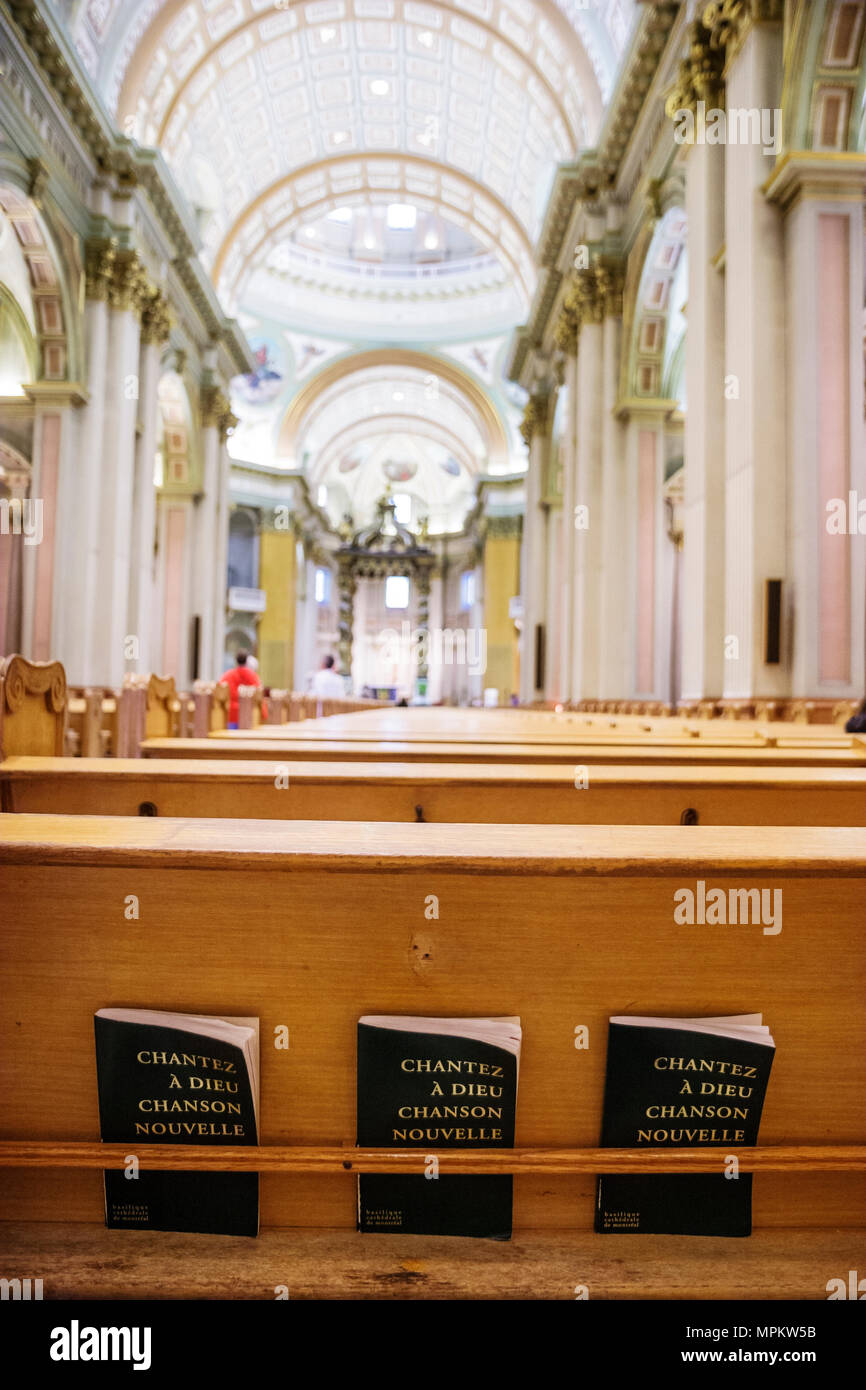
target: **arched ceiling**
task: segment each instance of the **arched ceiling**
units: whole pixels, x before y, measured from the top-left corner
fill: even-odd
[[[429,515],[433,532],[458,529],[473,501],[475,478],[489,469],[492,455],[501,456],[504,445],[500,424],[479,391],[452,366],[415,354],[403,354],[399,361],[388,361],[386,354],[367,354],[360,365],[338,364],[296,400],[281,430],[281,447],[292,466],[303,469],[315,494],[324,485],[328,495],[327,508],[335,523],[348,510],[357,526],[374,519],[376,502],[384,493],[405,492],[412,496],[415,516]]]
[[[110,0],[66,0],[67,20],[80,52],[122,128],[142,144],[159,146],[200,217],[204,258],[231,310],[236,307],[247,280],[309,213],[321,216],[353,194],[366,198],[385,189],[459,219],[472,236],[502,249],[509,273],[524,297],[533,290],[530,246],[538,230],[553,167],[593,142],[601,125],[603,102],[638,7],[628,0],[445,0]]]

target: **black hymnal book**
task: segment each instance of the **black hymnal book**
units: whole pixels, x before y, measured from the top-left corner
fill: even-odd
[[[601,1175],[598,1179],[595,1230],[601,1232],[734,1236],[748,1236],[751,1231],[752,1174],[727,1177],[725,1155],[744,1146],[755,1146],[775,1045],[759,1014],[717,1018],[689,1019],[618,1017],[610,1019],[601,1146],[620,1148],[719,1147],[718,1174]]]
[[[362,1232],[378,1232],[510,1238],[512,1225],[512,1177],[508,1175],[438,1175],[435,1154],[442,1149],[513,1147],[521,1028],[517,1018],[463,1019],[369,1016],[360,1019],[358,1033],[357,1139],[361,1147],[423,1149],[431,1159],[422,1175],[363,1174],[359,1177],[358,1226]]]
[[[258,1234],[258,1173],[245,1173],[148,1170],[147,1144],[257,1145],[258,1139],[258,1019],[209,1017],[135,1009],[103,1009],[95,1015],[96,1052],[102,1141],[128,1144],[131,1157],[139,1161],[125,1170],[105,1170],[105,1210],[107,1227],[254,1236]]]

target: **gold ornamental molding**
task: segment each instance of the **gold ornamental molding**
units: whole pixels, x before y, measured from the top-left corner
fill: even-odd
[[[232,413],[230,401],[216,384],[202,385],[200,399],[202,423],[204,428],[218,428],[221,440],[226,440],[228,433],[238,425],[238,418]]]
[[[607,317],[621,317],[623,312],[623,299],[625,280],[625,263],[623,258],[602,255],[595,267],[598,291],[603,303],[603,314]]]
[[[678,76],[666,100],[665,107],[666,115],[672,120],[679,111],[686,109],[696,113],[698,101],[703,101],[708,106],[719,107],[724,99],[724,50],[713,45],[711,31],[699,20],[690,25],[688,33],[689,47],[688,56],[680,62]]]
[[[550,396],[546,393],[537,393],[530,396],[525,406],[522,420],[519,427],[521,435],[527,447],[531,447],[532,439],[536,433],[543,434],[547,427],[550,411]]]
[[[149,288],[149,283],[138,253],[134,250],[126,249],[115,252],[111,278],[108,287],[108,301],[111,307],[118,310],[139,312],[144,298]]]
[[[785,214],[803,199],[815,199],[828,202],[861,203],[866,193],[866,153],[801,150],[788,152],[777,163],[762,189],[768,201],[778,203]]]
[[[170,335],[171,319],[167,298],[164,293],[154,286],[149,286],[141,299],[141,341],[143,345],[155,344],[159,345],[167,341]]]
[[[117,238],[92,237],[85,244],[85,294],[88,299],[107,302],[114,271],[115,260],[118,252],[118,243]]]
[[[605,299],[603,286],[600,281],[598,264],[575,273],[575,290],[579,312],[581,327],[585,324],[601,324],[605,316]]]
[[[520,539],[523,528],[523,514],[501,514],[499,515],[488,515],[485,520],[484,535],[485,542],[490,540],[509,539]]]
[[[554,334],[556,345],[569,356],[577,355],[580,329],[580,309],[575,286],[572,281],[568,287],[564,296],[559,316],[556,323]]]
[[[726,69],[740,50],[754,24],[781,23],[784,13],[784,0],[713,0],[703,9],[702,20],[703,26],[709,31],[711,47],[723,51]]]

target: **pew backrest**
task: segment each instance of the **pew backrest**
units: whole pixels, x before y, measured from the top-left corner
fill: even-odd
[[[0,665],[0,757],[4,758],[17,755],[60,756],[64,753],[67,688],[65,670],[60,662],[32,662],[16,654],[4,659]]]

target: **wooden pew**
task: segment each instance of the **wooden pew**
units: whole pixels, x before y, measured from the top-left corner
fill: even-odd
[[[496,718],[497,711],[420,709],[383,711],[327,717],[297,728],[286,725],[270,725],[259,732],[256,737],[278,740],[282,738],[375,740],[387,739],[483,743],[494,742],[645,741],[679,743],[688,738],[703,742],[747,745],[782,738],[823,742],[830,746],[847,746],[851,736],[836,727],[734,721],[656,720],[586,716],[527,717],[526,712],[512,711],[504,718]],[[225,736],[234,740],[243,736],[243,731],[229,731]]]
[[[770,747],[755,740],[710,742],[685,739],[660,743],[619,741],[559,743],[544,742],[516,743],[330,739],[267,739],[252,737],[233,739],[218,737],[203,739],[150,739],[141,744],[143,757],[176,758],[293,760],[500,763],[595,765],[601,763],[657,767],[689,765],[702,767],[733,765],[768,767],[856,767],[866,765],[866,741],[853,739],[830,746],[806,740],[780,740]]]
[[[26,753],[59,757],[64,753],[64,733],[67,689],[64,669],[60,662],[39,663],[29,661],[19,655],[12,655],[0,661],[0,758]]]
[[[18,757],[0,764],[0,808],[9,812],[308,820],[350,820],[551,824],[866,825],[866,766],[852,767],[618,766],[598,764],[581,771],[570,765],[472,764],[190,759],[92,760]]]
[[[16,1268],[46,1271],[46,1297],[259,1296],[263,1269],[274,1269],[297,1297],[390,1297],[407,1262],[423,1276],[399,1287],[408,1297],[571,1297],[578,1278],[596,1298],[764,1298],[824,1299],[829,1276],[859,1267],[866,1207],[866,1120],[863,1113],[866,831],[845,829],[664,827],[552,827],[187,821],[26,815],[0,817],[0,963],[6,983],[0,1002],[0,1165],[0,1234]],[[92,1014],[111,1005],[259,1016],[265,1042],[281,1024],[290,1028],[291,1051],[262,1047],[260,1168],[263,1237],[242,1247],[226,1238],[103,1230],[101,1166],[122,1166],[129,1145],[99,1147]],[[525,1029],[515,1148],[515,1239],[499,1246],[443,1239],[360,1236],[355,1230],[355,1166],[376,1172],[390,1162],[381,1151],[355,1156],[355,1026],[362,1013],[418,1013],[518,1015]],[[616,1160],[598,1153],[608,1017],[613,1014],[718,1015],[762,1010],[778,1043],[757,1150],[739,1150],[741,1171],[755,1170],[752,1237],[732,1240],[593,1234],[594,1174]],[[782,890],[782,932],[768,936],[759,924],[723,928],[676,925],[673,893],[701,878],[715,885]],[[226,1162],[228,1150],[153,1148],[150,1161]],[[443,1174],[504,1159],[460,1150],[438,1155]],[[630,1151],[622,1160],[652,1172],[659,1153]],[[677,1151],[682,1171],[695,1171],[707,1151]],[[141,924],[124,920],[124,900],[134,893]],[[572,1046],[577,1024],[589,1028],[589,1050]],[[246,905],[245,931],[238,933],[238,903]],[[432,893],[440,916],[424,915]]]

